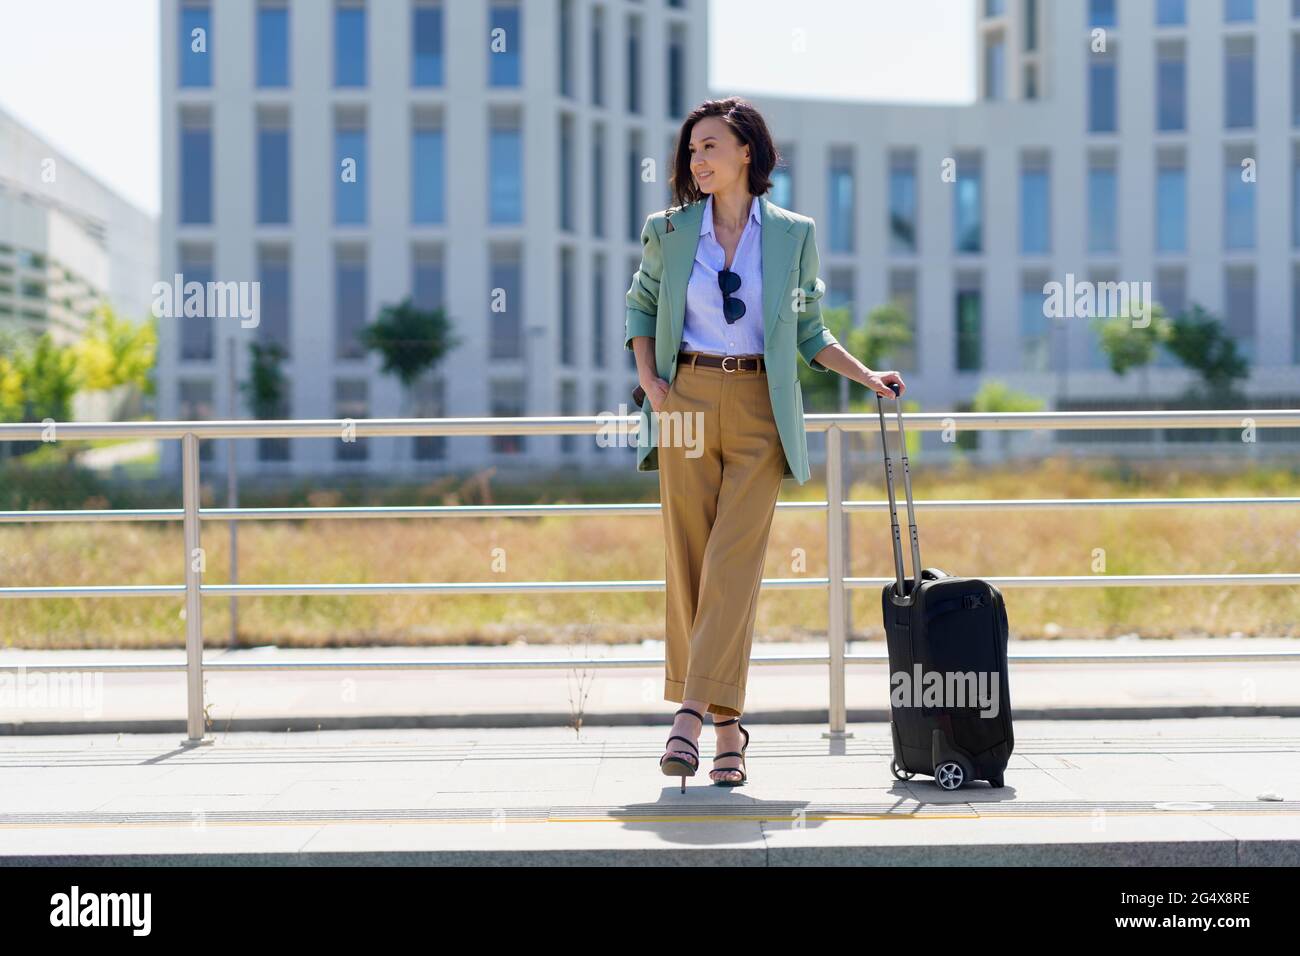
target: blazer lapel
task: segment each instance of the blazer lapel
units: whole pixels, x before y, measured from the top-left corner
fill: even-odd
[[[761,201],[761,246],[763,293],[763,316],[765,348],[774,338],[774,328],[781,301],[788,291],[786,279],[798,253],[798,246],[790,231],[792,220],[776,212],[777,208],[763,195]],[[691,275],[700,237],[699,232],[705,200],[698,200],[670,216],[674,231],[665,234],[662,241],[664,252],[664,273],[661,284],[667,286],[674,340],[680,345],[683,327],[687,287]]]
[[[774,340],[774,329],[782,298],[788,293],[786,279],[798,253],[798,246],[790,231],[792,222],[788,217],[774,213],[777,208],[765,197],[761,197],[763,302],[765,352],[768,344]]]

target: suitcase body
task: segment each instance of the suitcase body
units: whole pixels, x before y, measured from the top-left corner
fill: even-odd
[[[894,756],[892,771],[901,780],[920,774],[932,776],[940,787],[952,791],[974,780],[986,780],[992,787],[1004,786],[1003,774],[1014,746],[1007,663],[1008,623],[1004,599],[998,588],[979,579],[952,576],[941,570],[921,566],[900,404],[898,422],[911,545],[913,581],[903,579],[902,546],[883,411],[878,395],[897,580],[882,588],[882,611],[890,666],[891,732]]]

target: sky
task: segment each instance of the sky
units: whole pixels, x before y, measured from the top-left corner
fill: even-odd
[[[154,215],[160,208],[158,69],[158,0],[0,0],[0,106],[124,197]],[[710,89],[717,92],[894,101],[961,103],[974,100],[975,84],[972,40],[976,0],[710,0]]]

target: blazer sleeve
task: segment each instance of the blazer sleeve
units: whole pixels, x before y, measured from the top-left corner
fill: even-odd
[[[825,283],[819,276],[819,257],[816,244],[815,223],[810,220],[801,251],[799,269],[799,286],[804,292],[804,309],[797,313],[797,349],[807,365],[816,371],[829,372],[828,368],[814,360],[814,356],[829,345],[837,344],[837,340],[822,322],[820,302],[825,292]]]
[[[626,295],[626,328],[625,349],[633,350],[632,340],[637,336],[656,337],[658,300],[663,264],[661,239],[652,216],[647,217],[641,235],[643,251],[641,264],[632,279],[631,285]]]

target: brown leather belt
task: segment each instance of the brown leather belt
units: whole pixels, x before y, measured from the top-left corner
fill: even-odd
[[[681,361],[694,366],[703,366],[722,369],[727,372],[742,371],[765,371],[765,363],[763,357],[740,357],[731,355],[725,356],[682,350],[678,353]]]

